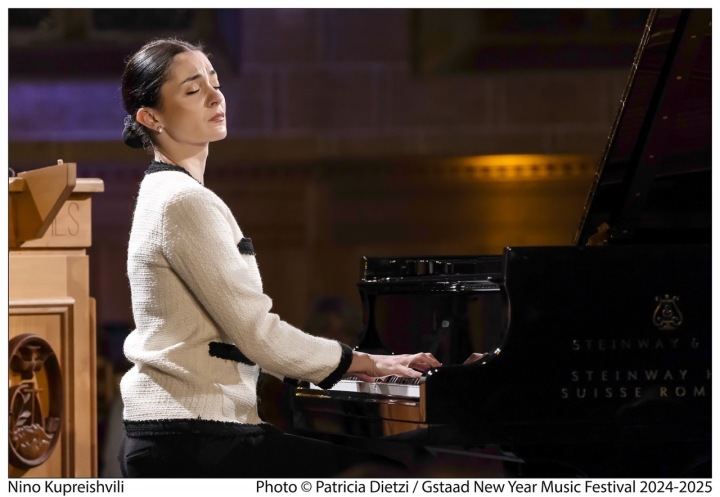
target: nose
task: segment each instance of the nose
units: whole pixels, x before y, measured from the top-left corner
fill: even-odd
[[[224,101],[224,96],[222,92],[218,89],[211,87],[211,90],[208,95],[208,106],[210,107],[214,106],[219,105]]]

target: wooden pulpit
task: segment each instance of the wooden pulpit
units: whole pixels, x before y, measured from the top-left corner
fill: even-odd
[[[87,250],[91,245],[91,197],[105,188],[101,179],[76,179],[76,164],[59,162],[55,165],[21,173],[9,179],[9,339],[8,352],[9,386],[8,477],[97,477],[97,453],[96,344],[95,303],[89,292],[89,262]]]

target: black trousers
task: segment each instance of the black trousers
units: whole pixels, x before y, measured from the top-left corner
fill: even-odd
[[[403,468],[400,463],[376,454],[372,454],[361,450],[285,433],[275,428],[269,427],[260,433],[227,435],[189,433],[130,436],[124,433],[118,460],[124,477],[177,478],[311,478],[381,476],[398,475]]]

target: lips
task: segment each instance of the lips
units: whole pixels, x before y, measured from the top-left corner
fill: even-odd
[[[221,112],[219,113],[218,113],[210,119],[210,122],[221,122],[225,120],[225,114]]]

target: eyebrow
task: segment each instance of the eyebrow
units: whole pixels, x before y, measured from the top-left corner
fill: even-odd
[[[182,85],[186,83],[191,82],[202,77],[203,76],[199,73],[197,74],[189,77],[180,83],[180,85]],[[209,72],[209,76],[212,76],[217,74],[215,70],[213,68],[213,70]]]

